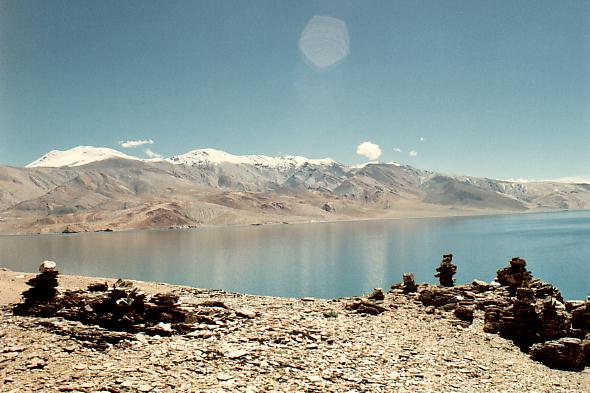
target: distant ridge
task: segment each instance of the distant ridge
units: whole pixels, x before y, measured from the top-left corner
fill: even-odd
[[[298,156],[271,157],[260,155],[236,155],[213,149],[200,149],[168,158],[146,159],[131,156],[113,149],[82,146],[64,151],[52,151],[23,168],[0,166],[0,233],[63,232],[77,232],[81,231],[192,227],[197,226],[347,220],[484,214],[541,210],[590,209],[590,184],[559,181],[509,181],[435,172],[393,162],[387,163],[373,162],[360,165],[345,165],[330,159],[310,159]]]
[[[40,167],[74,167],[114,158],[148,162],[166,161],[176,165],[201,166],[209,166],[223,163],[244,164],[276,169],[285,169],[297,167],[305,164],[318,165],[330,165],[337,162],[329,158],[321,159],[310,159],[299,156],[291,156],[273,157],[262,155],[249,155],[241,156],[210,148],[193,150],[181,155],[176,155],[166,159],[145,159],[128,155],[113,149],[88,146],[79,146],[65,151],[55,150],[51,151],[40,158],[25,166],[29,168]]]

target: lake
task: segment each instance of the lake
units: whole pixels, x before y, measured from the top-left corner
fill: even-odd
[[[217,228],[183,230],[13,236],[0,236],[0,265],[16,271],[35,271],[41,261],[46,259],[55,260],[63,273],[94,276],[119,277],[220,289],[254,294],[297,297],[309,296],[327,298],[359,295],[368,292],[374,287],[388,288],[392,283],[400,282],[403,272],[410,271],[415,274],[417,282],[436,282],[434,274],[443,254],[451,252],[458,267],[457,283],[469,283],[475,278],[490,281],[494,278],[496,270],[507,265],[510,258],[517,255],[525,258],[533,275],[558,286],[567,299],[584,299],[590,291],[590,211],[468,217],[415,219]]]

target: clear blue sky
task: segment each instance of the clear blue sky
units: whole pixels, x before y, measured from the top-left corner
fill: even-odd
[[[590,174],[590,1],[392,1],[257,1],[166,1],[0,0],[0,164],[24,165],[48,151],[86,145],[117,148],[128,154],[142,155],[142,149],[124,149],[116,144],[119,140],[152,138],[155,143],[148,147],[165,156],[210,146],[236,154],[298,154],[316,158],[328,156],[347,164],[367,161],[356,154],[356,146],[365,140],[381,145],[383,161],[395,160],[427,169],[499,178],[550,178]],[[348,28],[349,56],[324,70],[307,61],[299,46],[300,36],[313,15],[328,16],[342,20]]]

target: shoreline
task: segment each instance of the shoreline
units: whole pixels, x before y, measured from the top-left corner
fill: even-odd
[[[448,312],[439,309],[428,311],[415,296],[388,294],[380,304],[387,310],[379,315],[362,315],[346,308],[355,298],[333,299],[289,298],[249,295],[166,284],[132,281],[144,293],[171,292],[179,293],[182,305],[222,302],[226,309],[210,308],[212,324],[200,324],[194,334],[163,337],[139,334],[100,351],[76,337],[86,337],[98,329],[55,318],[13,317],[5,305],[18,297],[31,273],[0,271],[0,339],[8,350],[0,356],[0,390],[94,391],[105,390],[121,392],[218,391],[256,392],[271,391],[421,391],[428,392],[449,391],[466,392],[509,391],[585,391],[590,381],[590,367],[580,373],[552,369],[532,360],[509,341],[483,331],[483,316],[477,310],[473,324],[466,326],[455,323]],[[60,289],[85,288],[89,283],[103,280],[91,277],[59,275]],[[232,310],[248,310],[252,318],[235,318]],[[327,317],[326,312],[333,312],[336,317]],[[105,279],[110,285],[116,280]]]
[[[364,222],[435,219],[458,218],[470,218],[535,214],[567,212],[581,212],[590,211],[590,209],[542,209],[534,210],[530,209],[522,211],[504,211],[500,210],[478,211],[445,211],[445,214],[440,214],[426,215],[422,214],[394,217],[369,217],[347,218],[328,220],[305,220],[259,223],[246,223],[217,225],[211,224],[206,224],[199,226],[159,228],[157,227],[116,229],[72,232],[68,233],[60,232],[24,232],[20,233],[4,232],[0,231],[0,237],[25,236],[44,236],[94,234],[103,233],[127,233],[151,231],[190,231],[212,229],[241,228],[248,227],[262,227],[286,225],[299,225]]]

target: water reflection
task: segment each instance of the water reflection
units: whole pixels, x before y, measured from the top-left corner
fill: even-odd
[[[0,236],[0,264],[15,270],[34,271],[40,260],[49,259],[57,261],[64,273],[131,278],[270,295],[335,297],[356,295],[368,291],[375,286],[388,287],[391,283],[399,281],[403,272],[413,271],[418,281],[434,282],[433,272],[443,253],[453,252],[458,267],[457,282],[468,282],[475,278],[491,280],[497,269],[505,265],[511,257],[519,255],[526,258],[534,275],[557,284],[568,298],[585,298],[590,287],[590,245],[587,241],[590,235],[590,212],[564,213],[467,218],[409,220],[203,229],[188,231],[156,231],[36,236]]]

